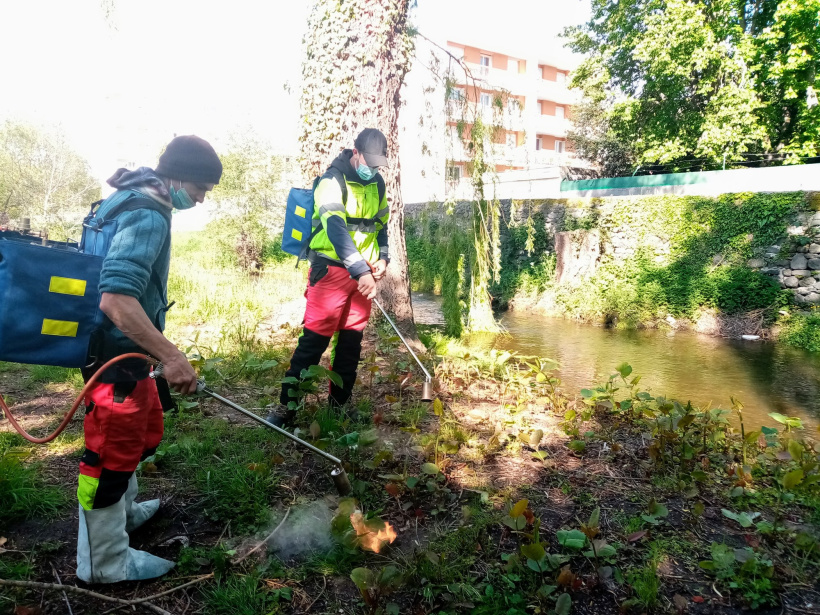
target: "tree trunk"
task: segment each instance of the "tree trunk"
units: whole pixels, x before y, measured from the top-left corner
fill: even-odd
[[[406,25],[409,0],[318,0],[310,16],[305,41],[305,59],[302,66],[303,86],[301,97],[302,126],[301,143],[301,164],[307,183],[322,173],[343,148],[352,148],[354,139],[362,129],[371,127],[380,129],[387,137],[390,167],[382,170],[390,208],[389,233],[391,263],[386,278],[379,284],[379,297],[383,306],[392,313],[403,332],[415,341],[417,337],[412,309],[405,243],[403,203],[400,190],[400,172],[398,158],[398,115],[401,104],[400,90],[407,72],[412,45]]]

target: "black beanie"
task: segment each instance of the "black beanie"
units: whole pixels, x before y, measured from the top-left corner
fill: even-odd
[[[212,146],[206,141],[193,135],[175,137],[167,146],[165,150],[159,158],[159,162],[155,170],[158,174],[168,178],[184,181],[218,184],[223,170],[222,164]]]

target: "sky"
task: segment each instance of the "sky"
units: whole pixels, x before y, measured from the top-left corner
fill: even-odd
[[[104,180],[123,160],[153,166],[160,148],[176,134],[196,134],[223,148],[232,132],[251,132],[284,153],[297,150],[299,77],[303,37],[310,3],[300,0],[220,0],[30,0],[0,3],[0,57],[4,58],[0,87],[0,121],[11,118],[61,128],[74,148],[90,162],[93,174]],[[565,54],[557,35],[565,26],[585,21],[589,12],[589,0],[420,0],[411,17],[422,33],[437,40],[490,41],[499,49]]]

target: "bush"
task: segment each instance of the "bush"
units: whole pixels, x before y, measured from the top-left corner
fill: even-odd
[[[780,339],[789,345],[801,348],[813,352],[820,352],[820,314],[812,314],[806,315],[800,314],[796,314],[787,318],[783,323]]]

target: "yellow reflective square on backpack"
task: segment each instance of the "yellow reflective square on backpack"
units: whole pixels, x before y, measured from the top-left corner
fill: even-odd
[[[64,277],[52,276],[50,280],[49,292],[54,293],[78,296],[84,296],[85,294],[87,284],[86,280],[68,278]]]
[[[48,319],[44,319],[41,331],[43,335],[48,335],[64,337],[76,337],[79,325],[79,322],[64,321]]]
[[[303,235],[301,231],[294,229],[293,229],[291,235],[292,233],[292,237],[298,241],[301,241]]]
[[[294,211],[296,215],[301,217],[304,218],[306,217],[306,209],[300,206],[297,206]]]

